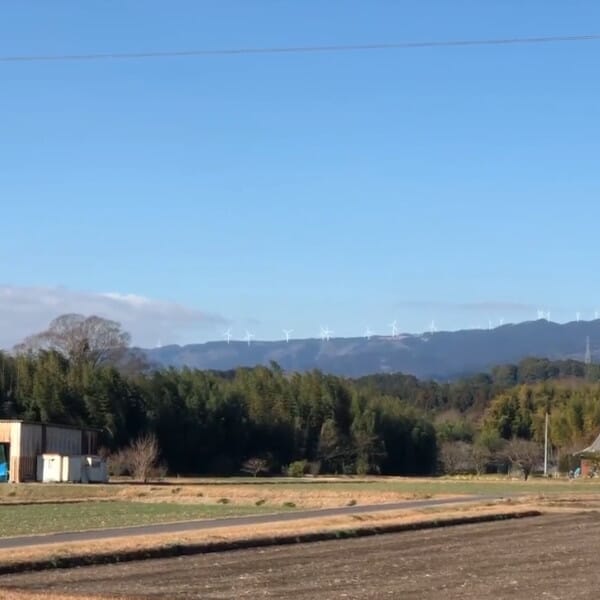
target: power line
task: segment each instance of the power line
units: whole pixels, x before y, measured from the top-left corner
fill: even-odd
[[[319,53],[378,50],[392,50],[449,47],[494,46],[536,44],[541,44],[565,42],[600,41],[600,34],[585,35],[557,36],[513,38],[412,42],[313,46],[218,49],[171,51],[104,53],[49,55],[10,55],[0,56],[0,62],[80,61],[140,59],[230,55]]]

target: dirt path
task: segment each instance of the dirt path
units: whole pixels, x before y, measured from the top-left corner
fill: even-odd
[[[368,538],[163,560],[4,577],[0,579],[0,586],[36,591],[72,593],[75,597],[88,593],[119,597],[159,599],[183,599],[284,598],[294,600],[334,599],[379,600],[383,598],[422,599],[522,600],[545,599],[575,600],[596,598],[600,583],[597,557],[600,549],[600,514],[590,513],[583,515],[554,515],[527,520],[465,526]]]

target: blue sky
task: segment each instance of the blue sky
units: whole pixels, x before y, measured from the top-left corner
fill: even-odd
[[[85,62],[0,62],[0,218],[0,345],[11,343],[62,311],[100,312],[123,321],[141,344],[217,339],[229,324],[240,338],[247,327],[265,340],[281,337],[281,328],[294,328],[294,336],[314,336],[324,324],[340,335],[362,334],[366,326],[384,333],[394,318],[402,331],[423,331],[433,318],[440,330],[535,318],[537,308],[551,309],[553,320],[573,320],[577,310],[588,318],[600,304],[600,281],[596,275],[600,185],[600,81],[597,74],[600,41],[540,45],[421,49],[319,54],[256,55]],[[372,43],[600,33],[600,5],[593,1],[419,2],[383,1],[137,1],[18,3],[1,7],[0,56]]]

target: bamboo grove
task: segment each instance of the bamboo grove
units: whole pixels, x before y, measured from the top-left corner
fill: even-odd
[[[256,456],[265,460],[271,473],[283,473],[288,465],[302,460],[315,473],[431,474],[440,469],[439,450],[447,442],[488,447],[487,459],[497,441],[518,438],[538,443],[543,439],[544,413],[549,412],[551,444],[559,455],[577,451],[600,431],[600,375],[596,367],[570,361],[558,363],[531,359],[518,365],[499,367],[485,374],[449,383],[422,381],[403,375],[376,375],[353,381],[315,371],[304,373],[284,373],[276,364],[221,373],[187,369],[123,369],[112,365],[76,361],[53,349],[34,353],[0,354],[0,417],[90,426],[101,430],[103,443],[110,452],[121,448],[143,433],[151,432],[157,435],[163,461],[171,474],[236,474],[247,460]]]

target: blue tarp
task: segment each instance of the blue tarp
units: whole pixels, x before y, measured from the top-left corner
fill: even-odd
[[[6,482],[8,479],[8,465],[6,459],[4,448],[1,444],[0,446],[0,482]]]

